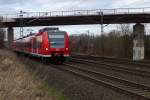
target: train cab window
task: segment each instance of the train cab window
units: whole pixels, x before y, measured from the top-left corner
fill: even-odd
[[[50,33],[49,31],[49,40],[51,44],[51,47],[54,48],[64,48],[65,36],[65,32],[57,33]]]

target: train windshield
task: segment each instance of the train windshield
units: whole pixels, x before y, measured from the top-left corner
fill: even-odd
[[[64,48],[65,37],[65,33],[63,32],[60,33],[56,32],[58,33],[53,33],[49,32],[49,38],[51,45],[52,48]]]

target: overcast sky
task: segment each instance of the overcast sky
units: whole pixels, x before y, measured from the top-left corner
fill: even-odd
[[[146,7],[150,7],[150,0],[0,0],[0,13],[13,13],[21,11],[19,10],[28,11],[48,11],[54,11],[67,10],[71,10],[88,9],[103,9],[120,8],[133,8]],[[98,32],[100,28],[100,26],[98,25],[90,25],[86,26],[62,26],[60,27],[61,29],[69,31],[71,33],[81,32],[84,31],[89,30],[93,31],[94,29],[94,32]],[[32,28],[37,30],[39,28]]]
[[[3,12],[15,12],[20,10],[21,9],[25,11],[45,11],[62,10],[67,10],[84,9],[97,9],[102,8],[100,9],[113,8],[118,8],[139,7],[149,7],[150,5],[150,0],[0,0],[0,11]]]

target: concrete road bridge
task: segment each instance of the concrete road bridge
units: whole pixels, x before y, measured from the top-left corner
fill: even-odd
[[[101,24],[102,22],[100,21],[103,21],[103,25],[104,24],[114,24],[133,23],[150,23],[150,8],[120,8],[118,9],[103,9],[87,10],[83,10],[65,11],[61,11],[43,12],[23,12],[14,14],[10,14],[0,15],[4,17],[2,18],[1,19],[1,27],[20,27],[20,19],[23,23],[23,25],[24,27],[29,26],[27,27],[36,26],[44,26],[63,25],[74,25],[97,24]],[[100,19],[104,19],[102,20]]]

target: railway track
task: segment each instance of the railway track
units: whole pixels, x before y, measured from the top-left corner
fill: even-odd
[[[110,70],[119,71],[127,74],[127,73],[139,76],[144,77],[150,78],[150,68],[148,67],[147,69],[147,66],[144,70],[142,67],[144,66],[138,67],[133,68],[129,66],[120,65],[119,63],[119,65],[117,64],[104,62],[100,62],[91,60],[81,59],[71,58],[70,62],[71,61],[72,62],[81,63],[89,65],[96,67],[105,69]],[[101,65],[103,66],[100,66]]]
[[[89,55],[83,55],[77,54],[73,54],[72,57],[75,58],[80,58],[88,60],[102,61],[107,62],[115,63],[127,65],[134,65],[138,66],[149,67],[150,69],[150,61],[148,60],[138,61],[134,61],[130,59],[121,58],[117,58],[105,57],[100,57]]]
[[[96,82],[96,84],[103,85],[107,87],[109,87],[115,89],[115,90],[124,92],[128,94],[130,94],[135,96],[140,100],[144,100],[142,99],[149,100],[150,98],[150,86],[149,86],[142,84],[135,83],[134,81],[126,80],[127,79],[122,79],[118,77],[108,75],[104,73],[86,68],[82,68],[74,64],[73,65],[71,64],[65,64],[67,63],[63,64],[66,66],[57,67],[57,68],[62,69],[66,71],[70,72],[76,75],[84,78],[89,80],[93,82]]]
[[[108,75],[108,74],[97,71],[83,67],[79,67],[79,66],[75,64],[77,63],[71,64],[69,64],[65,63],[64,65],[60,66],[52,66],[55,68],[66,71],[78,76],[86,79],[95,83],[99,85],[104,85],[106,87],[111,88],[120,92],[122,92],[128,94],[132,96],[136,96],[134,97],[140,100],[150,100],[150,87],[149,85],[141,84],[135,82],[130,80],[124,79],[114,76]],[[84,64],[85,62],[88,63],[92,63],[90,62],[85,61]],[[80,61],[82,60],[80,59],[79,59]]]

